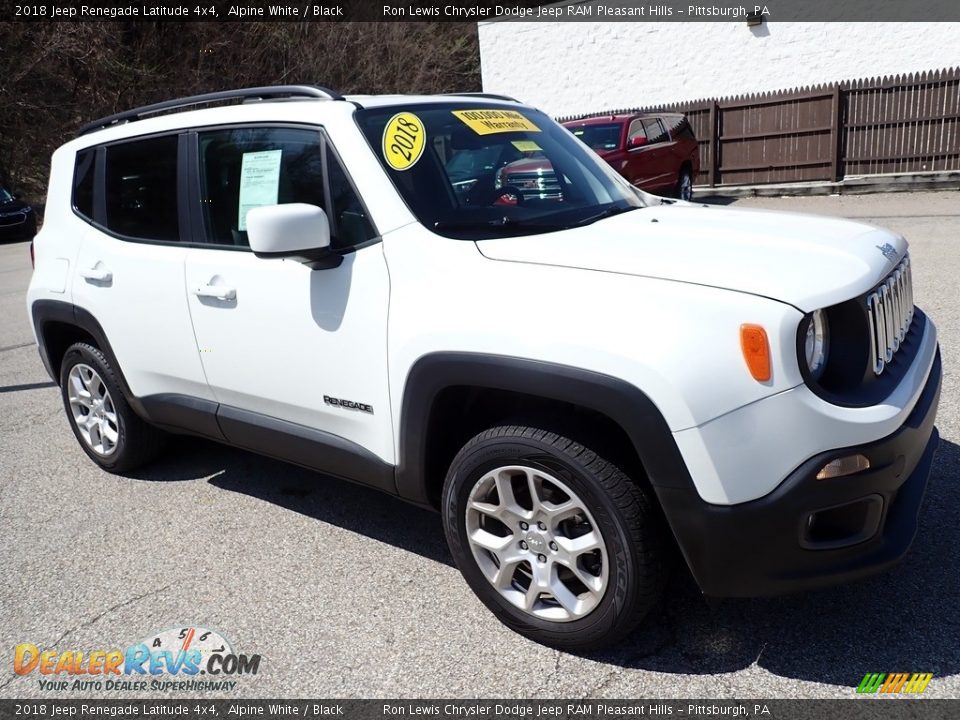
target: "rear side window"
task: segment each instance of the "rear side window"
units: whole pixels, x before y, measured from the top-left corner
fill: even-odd
[[[105,184],[104,193],[105,216],[103,223],[107,229],[119,235],[135,239],[159,241],[176,241],[180,240],[177,189],[177,157],[178,137],[164,136],[111,145],[106,148]]]
[[[682,138],[694,140],[695,137],[689,122],[685,116],[666,116],[662,119],[666,125],[671,138],[675,139]]]
[[[90,148],[77,153],[74,173],[73,194],[72,203],[75,210],[86,219],[92,220],[94,211],[93,193],[95,170],[95,156],[96,152],[94,148]]]
[[[666,141],[668,138],[666,131],[659,119],[645,119],[643,122],[650,144],[660,143]]]

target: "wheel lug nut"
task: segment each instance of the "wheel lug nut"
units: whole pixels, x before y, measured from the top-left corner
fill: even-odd
[[[545,523],[541,521],[537,523],[539,529],[542,530],[546,530],[547,528]]]
[[[540,554],[539,556],[538,554],[538,561],[541,563],[545,563],[547,559],[545,555]]]
[[[528,548],[526,541],[520,541],[520,548],[524,550],[527,550]]]
[[[526,522],[520,522],[520,528],[525,531],[528,530],[529,526]]]
[[[551,541],[549,544],[549,546],[552,551],[556,551],[558,550],[558,546],[555,542]]]

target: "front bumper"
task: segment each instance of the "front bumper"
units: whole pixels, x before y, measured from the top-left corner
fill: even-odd
[[[842,583],[882,571],[899,561],[909,549],[917,530],[919,511],[939,438],[934,424],[941,386],[941,362],[938,350],[926,383],[913,410],[900,428],[880,441],[824,452],[806,461],[770,493],[762,498],[735,505],[715,505],[704,502],[693,488],[656,488],[661,504],[696,581],[705,595],[725,597],[750,597],[780,594]],[[860,452],[870,460],[870,469],[851,476],[817,481],[817,472],[831,460]]]

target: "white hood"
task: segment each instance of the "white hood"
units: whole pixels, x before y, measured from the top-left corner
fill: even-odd
[[[791,304],[805,313],[835,304],[869,291],[883,279],[907,252],[906,240],[891,232],[847,220],[772,211],[706,207],[683,202],[642,208],[582,227],[554,233],[478,241],[481,253],[490,259],[578,268],[699,284],[764,296]]]

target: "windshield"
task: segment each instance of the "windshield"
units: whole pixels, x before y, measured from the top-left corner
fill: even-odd
[[[447,237],[476,239],[543,232],[578,226],[644,205],[637,193],[604,162],[576,140],[569,132],[542,113],[527,108],[453,103],[437,103],[362,110],[357,113],[359,126],[406,203],[424,226]]]
[[[13,197],[11,193],[4,188],[0,187],[0,203],[4,203],[12,201]]]
[[[609,123],[607,124],[595,124],[576,126],[566,125],[574,135],[594,151],[606,151],[617,150],[620,146],[621,134],[623,128],[622,124]]]

